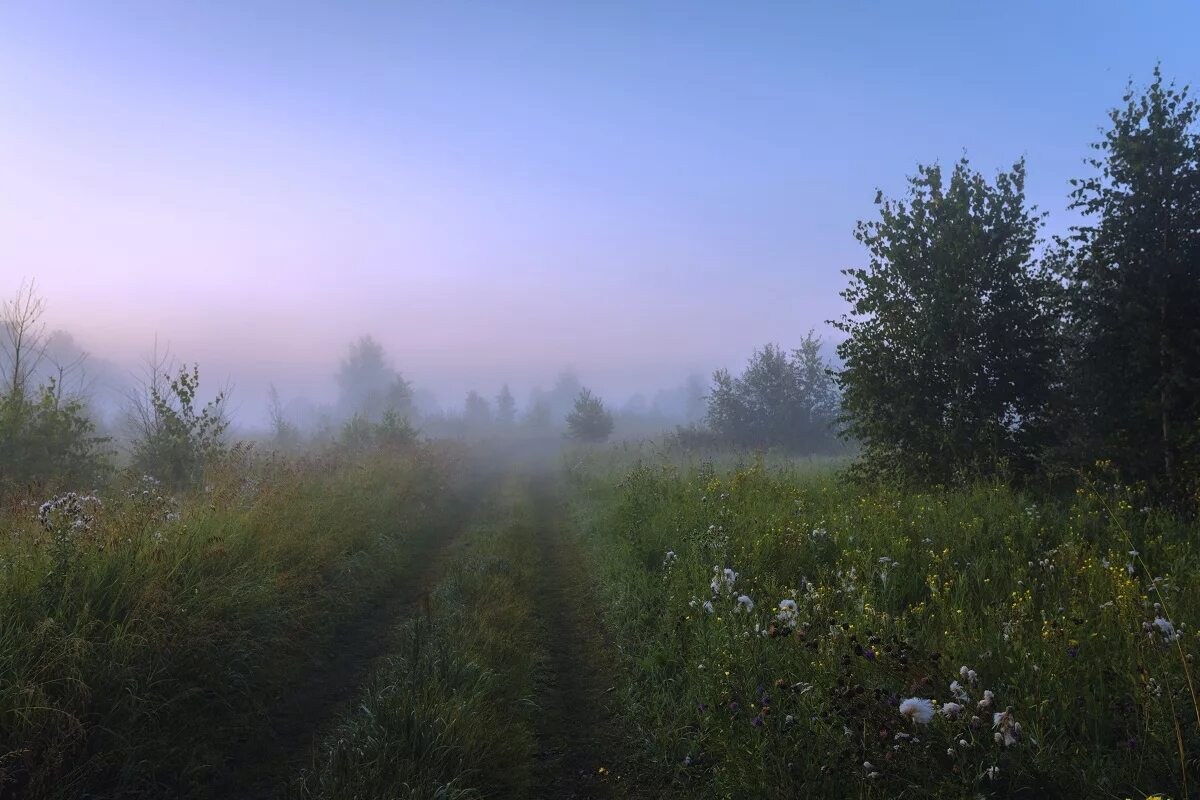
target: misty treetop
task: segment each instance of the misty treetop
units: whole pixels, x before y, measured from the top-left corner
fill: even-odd
[[[796,453],[825,453],[836,449],[837,436],[834,425],[838,409],[838,392],[828,364],[821,354],[822,342],[811,330],[797,348],[789,352],[772,343],[754,352],[741,376],[735,377],[726,369],[715,371],[704,423],[719,440],[739,446],[760,448],[777,447]]]
[[[381,421],[385,413],[391,411],[404,416],[410,416],[413,410],[413,388],[388,361],[381,344],[368,334],[351,344],[347,355],[341,362],[336,377],[339,393],[338,406],[343,416],[361,415],[369,422],[376,423]]]
[[[573,439],[584,442],[602,442],[607,440],[611,434],[614,426],[613,418],[601,399],[586,388],[582,388],[576,398],[572,409],[566,418],[568,434]]]

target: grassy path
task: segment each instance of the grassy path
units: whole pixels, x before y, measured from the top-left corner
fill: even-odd
[[[611,671],[602,634],[601,613],[592,596],[579,541],[564,526],[560,495],[551,477],[537,477],[531,483],[531,498],[534,510],[534,534],[540,559],[536,606],[543,632],[544,656],[537,680],[537,701],[541,711],[538,729],[537,797],[551,799],[628,797],[630,787],[622,785],[619,765],[620,739],[607,703],[612,688]]]
[[[332,645],[321,652],[309,653],[304,684],[294,687],[287,696],[271,698],[273,737],[263,741],[248,742],[238,762],[233,765],[215,796],[235,796],[252,800],[267,800],[288,795],[294,775],[313,762],[314,750],[323,732],[356,699],[374,664],[393,649],[398,622],[417,613],[446,569],[446,556],[480,504],[474,496],[443,524],[433,527],[413,539],[408,560],[409,566],[387,593],[377,598],[363,613],[339,629]]]

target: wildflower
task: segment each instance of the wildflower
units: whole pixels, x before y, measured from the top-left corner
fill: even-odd
[[[1021,727],[1009,711],[995,713],[993,717],[993,726],[996,730],[995,737],[996,742],[1008,747],[1017,743],[1021,734]]]
[[[746,595],[740,595],[737,599],[737,604],[735,607],[735,612],[739,612],[743,611],[747,613],[753,611],[754,604],[751,598]]]
[[[1000,774],[1000,768],[997,766],[992,766],[984,771],[984,775],[991,780],[996,780]]]
[[[797,617],[798,609],[796,601],[792,599],[784,599],[779,602],[777,617],[781,623],[792,624]]]
[[[872,763],[868,761],[864,761],[863,766],[864,770],[869,772],[875,769]]]
[[[968,682],[970,685],[975,686],[978,681],[977,673],[973,670],[964,665],[960,667],[960,676],[963,680]]]
[[[899,709],[899,713],[904,716],[909,717],[913,722],[925,725],[930,723],[934,715],[934,708],[932,702],[927,699],[913,697],[903,700],[900,704]]]
[[[739,574],[729,568],[722,569],[718,566],[714,565],[713,570],[714,575],[710,583],[711,588],[714,595],[728,594],[732,593],[734,585]]]
[[[966,748],[970,746],[969,742],[965,739],[960,739],[957,744],[961,747]]]
[[[693,762],[693,761],[690,755],[686,756],[683,762],[684,766],[691,766]]]
[[[1148,632],[1155,628],[1161,635],[1164,643],[1169,643],[1177,640],[1182,637],[1176,632],[1174,625],[1166,619],[1161,617],[1157,617],[1150,623],[1144,623],[1144,627]]]
[[[702,606],[705,611],[710,614],[714,613],[714,607],[711,601],[705,601]]]
[[[987,711],[994,705],[994,693],[990,690],[984,690],[983,697],[977,704],[977,708],[982,711]]]
[[[970,697],[958,680],[950,682],[950,688],[951,692],[958,701],[965,704],[970,702]]]
[[[761,727],[763,724],[763,719],[761,713],[753,717],[750,724],[754,727]]]
[[[956,751],[952,748],[948,748],[947,751],[947,755],[953,759],[956,755]]]
[[[785,716],[785,725],[790,725],[794,723],[794,716],[790,714]]]
[[[955,702],[948,702],[941,707],[941,713],[949,719],[953,720],[959,718],[965,710],[964,706]]]
[[[671,550],[667,550],[664,558],[663,565],[664,567],[669,569],[678,559],[677,554]]]

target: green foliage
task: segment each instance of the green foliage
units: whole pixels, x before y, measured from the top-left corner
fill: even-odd
[[[26,508],[0,519],[0,694],[0,794],[33,798],[230,796],[212,789],[241,760],[259,778],[277,754],[279,709],[335,646],[338,629],[376,604],[429,542],[445,533],[450,460],[427,450],[405,454],[377,453],[347,459],[328,456],[303,462],[229,458],[208,474],[205,492],[174,497],[153,479],[127,477],[98,498],[67,496],[46,504],[39,515]]]
[[[467,543],[453,560],[449,575],[437,585],[423,614],[401,624],[391,656],[372,675],[355,705],[321,743],[313,770],[299,781],[299,797],[332,800],[343,798],[468,798],[528,796],[533,736],[529,701],[538,646],[533,603],[536,563],[527,510],[521,507],[503,527],[484,525],[472,530]]]
[[[834,325],[849,337],[837,348],[845,366],[838,375],[847,434],[863,444],[866,469],[878,473],[940,481],[993,473],[1002,468],[1021,473],[1032,468],[1045,437],[1045,419],[1052,392],[1056,345],[1051,282],[1035,268],[1033,253],[1041,220],[1026,206],[1023,161],[990,183],[963,160],[956,164],[946,183],[940,166],[920,166],[905,200],[880,200],[880,219],[858,223],[856,236],[868,250],[869,266],[844,271],[851,281],[843,294],[852,310]]]
[[[0,397],[0,493],[6,493],[18,487],[61,488],[92,488],[109,466],[103,448],[108,439],[96,435],[95,427],[78,399],[60,397],[55,380],[49,383],[41,388],[36,400],[30,400],[22,390],[14,389]]]
[[[655,797],[1093,797],[1186,796],[1200,752],[1200,712],[1193,693],[1200,599],[1188,583],[1200,568],[1200,545],[1187,522],[1143,508],[1136,493],[1084,490],[1070,502],[1049,505],[995,483],[921,493],[853,484],[830,472],[768,471],[757,465],[724,472],[651,463],[632,470],[585,465],[574,472],[577,521],[592,543],[594,573],[621,665],[618,690],[631,742],[646,751],[645,784],[663,783]],[[909,696],[936,701],[934,718],[919,723],[902,715],[898,703]]]
[[[229,424],[224,412],[226,396],[223,391],[197,411],[197,393],[199,389],[199,373],[197,364],[190,369],[183,365],[173,377],[155,375],[147,389],[147,405],[139,410],[137,421],[139,428],[138,437],[133,444],[132,465],[135,470],[155,477],[174,489],[193,487],[202,481],[205,468],[221,457],[227,451],[223,436]]]
[[[1200,493],[1200,125],[1200,107],[1187,91],[1165,82],[1156,68],[1152,85],[1140,94],[1129,88],[1123,106],[1110,111],[1110,125],[1089,163],[1096,171],[1092,177],[1074,182],[1073,208],[1086,214],[1088,223],[1074,230],[1073,249],[1063,260],[1062,274],[1066,284],[1066,320],[1071,340],[1069,384],[1074,393],[1066,421],[1074,435],[1077,463],[1109,458],[1128,480],[1149,481],[1176,498],[1189,490]]]
[[[755,351],[741,377],[734,378],[727,370],[718,370],[713,377],[713,386],[708,398],[707,425],[721,440],[740,446],[759,447],[778,447],[794,453],[827,452],[834,448],[836,439],[834,428],[838,404],[837,390],[828,365],[821,355],[821,340],[811,331],[790,355],[773,343]]]
[[[603,442],[611,435],[614,424],[611,413],[605,408],[603,401],[586,388],[582,388],[576,398],[573,408],[566,418],[569,436],[577,441],[588,442]]]
[[[401,449],[413,446],[418,440],[419,432],[405,417],[392,410],[387,410],[378,423],[372,423],[363,414],[355,415],[343,426],[339,443],[342,447],[351,452],[365,452],[379,447]]]

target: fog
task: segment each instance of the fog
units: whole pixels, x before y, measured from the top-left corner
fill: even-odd
[[[1182,76],[1200,65],[1185,24],[1164,31],[1122,4],[1104,4],[1085,21],[1062,9],[942,7],[937,23],[915,22],[903,7],[735,8],[664,3],[642,9],[531,3],[519,9],[355,3],[336,6],[263,2],[168,9],[156,3],[8,5],[0,13],[0,162],[0,294],[9,297],[30,280],[47,301],[45,324],[91,354],[87,371],[97,413],[113,421],[152,352],[201,367],[202,397],[229,388],[229,412],[238,427],[256,431],[269,425],[268,392],[299,422],[350,413],[336,376],[352,344],[367,335],[381,346],[385,366],[409,384],[414,415],[429,419],[463,414],[471,390],[491,403],[506,384],[523,414],[543,399],[561,417],[564,373],[599,394],[611,408],[671,426],[696,419],[695,389],[720,368],[736,369],[767,342],[794,348],[811,328],[832,347],[830,321],[843,313],[841,269],[863,263],[853,222],[873,214],[876,188],[897,192],[917,161],[953,160],[966,149],[985,171],[1028,158],[1030,200],[1056,212],[1046,231],[1064,229],[1063,192],[1112,97],[1157,59]],[[978,59],[975,42],[1008,30],[1005,59]],[[1086,28],[1091,47],[1063,50],[1054,41],[1065,24]]]

